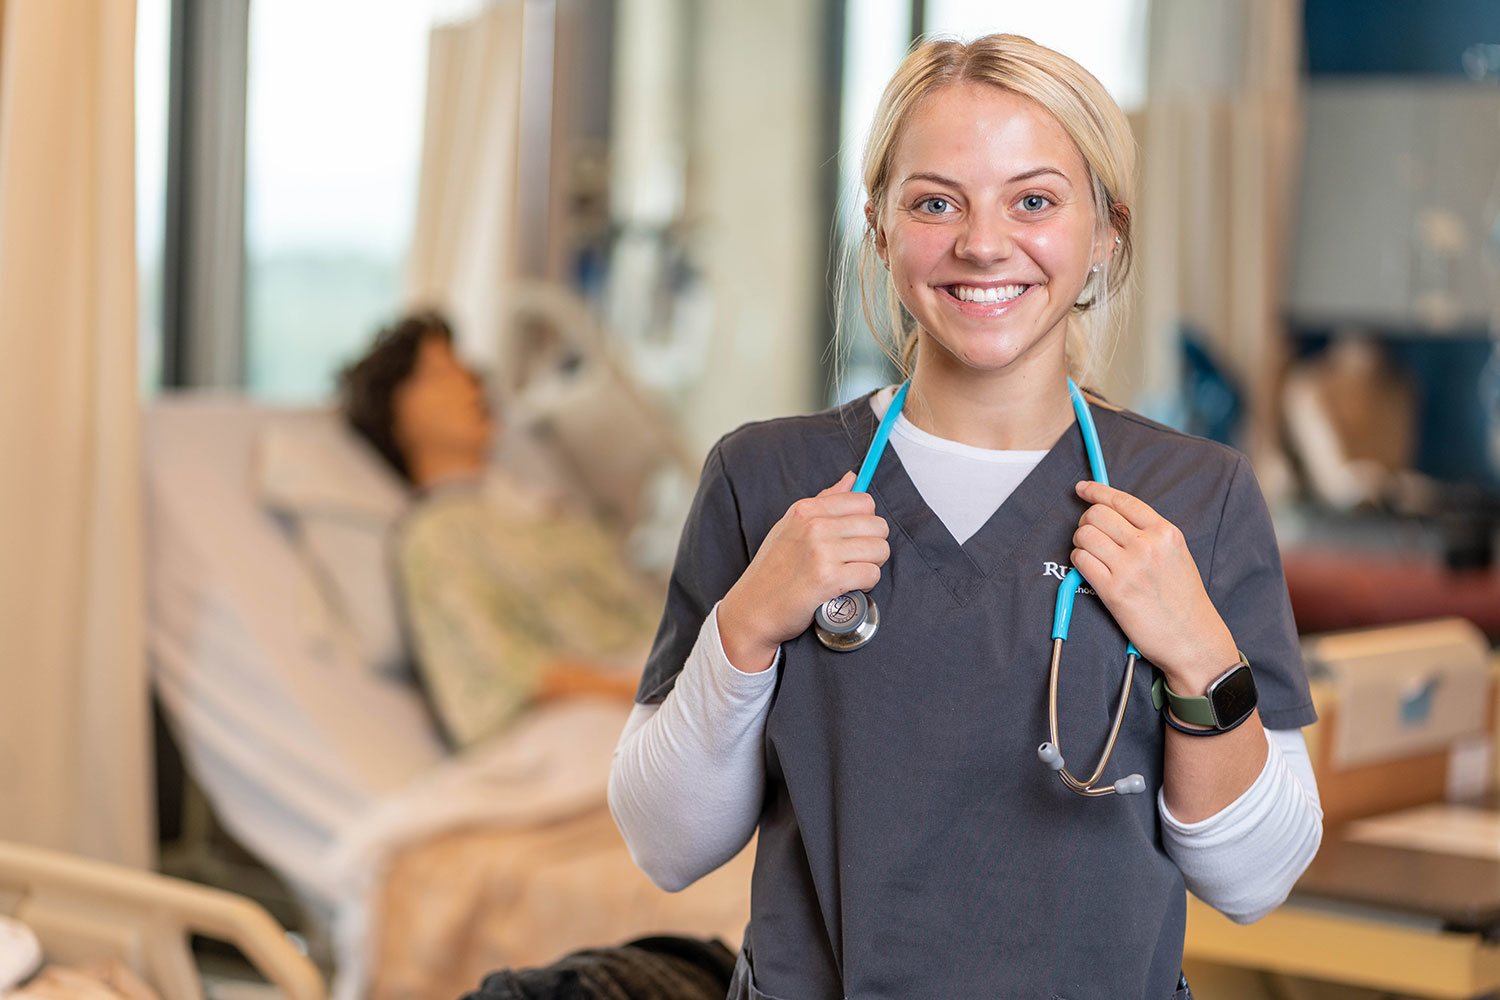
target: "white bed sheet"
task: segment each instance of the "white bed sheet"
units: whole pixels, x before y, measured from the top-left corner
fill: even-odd
[[[191,396],[162,399],[148,408],[145,421],[145,478],[147,494],[148,646],[155,684],[188,764],[230,832],[285,877],[312,903],[331,913],[339,892],[324,862],[335,840],[380,799],[430,770],[446,756],[423,705],[409,684],[368,669],[329,611],[308,570],[276,521],[259,506],[251,480],[255,443],[268,421],[328,421],[329,413],[275,411],[236,397]]]

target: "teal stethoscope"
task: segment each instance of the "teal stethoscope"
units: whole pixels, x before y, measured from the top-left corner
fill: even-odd
[[[1058,590],[1053,622],[1049,690],[1049,740],[1038,747],[1038,758],[1057,773],[1066,787],[1084,796],[1139,793],[1145,791],[1145,779],[1139,774],[1130,774],[1108,785],[1097,786],[1113,752],[1129,699],[1135,668],[1139,655],[1132,641],[1127,643],[1125,676],[1106,745],[1095,769],[1087,779],[1080,780],[1067,770],[1060,748],[1057,708],[1057,687],[1062,648],[1067,636],[1077,589],[1085,581],[1077,569],[1070,569]],[[844,652],[859,648],[873,637],[879,626],[879,610],[867,594],[856,591],[837,596],[820,606],[814,614],[814,632],[821,643],[831,650]],[[900,385],[874,435],[851,492],[866,492],[906,399],[910,383]],[[1092,413],[1081,391],[1069,377],[1066,385],[1083,437],[1093,480],[1108,486],[1109,482]]]

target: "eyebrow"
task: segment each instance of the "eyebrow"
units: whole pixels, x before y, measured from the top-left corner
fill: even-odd
[[[1068,182],[1067,176],[1059,169],[1049,166],[1040,166],[1015,175],[1007,180],[1006,183],[1014,183],[1030,179],[1045,174],[1053,174]],[[937,173],[927,172],[919,172],[908,175],[903,181],[903,185],[918,180],[925,180],[956,188],[963,186],[957,181]]]

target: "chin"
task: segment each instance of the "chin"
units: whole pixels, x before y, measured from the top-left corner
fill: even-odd
[[[937,348],[932,353],[941,359],[942,367],[950,367],[975,373],[994,373],[1008,370],[1030,353],[1027,348],[1009,344],[973,344],[962,346],[957,350],[939,341],[932,341]]]
[[[1023,363],[1041,362],[1055,351],[1059,366],[1066,366],[1063,351],[1064,340],[1061,332],[1021,337],[991,334],[987,335],[970,332],[944,340],[930,335],[923,340],[937,348],[933,353],[942,357],[945,366],[954,366],[977,373],[998,373]]]

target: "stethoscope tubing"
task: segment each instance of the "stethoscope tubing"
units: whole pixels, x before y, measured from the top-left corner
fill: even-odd
[[[1038,757],[1057,774],[1066,787],[1082,795],[1092,797],[1145,791],[1144,778],[1133,773],[1110,785],[1096,787],[1113,753],[1129,700],[1138,653],[1133,641],[1127,640],[1127,662],[1119,698],[1105,747],[1097,766],[1086,780],[1080,780],[1068,770],[1061,752],[1058,718],[1058,680],[1063,645],[1066,641],[1077,591],[1085,581],[1081,573],[1072,567],[1059,586],[1054,612],[1048,691],[1049,741],[1038,748]],[[904,405],[910,386],[909,380],[899,386],[877,427],[850,492],[867,492],[896,421]],[[1082,434],[1092,479],[1108,487],[1108,474],[1092,412],[1083,394],[1071,378],[1067,379],[1068,394]],[[815,631],[823,644],[837,651],[849,651],[864,645],[875,633],[876,610],[873,601],[866,601],[871,620],[862,632],[854,632],[848,624],[835,627],[825,620],[827,608],[841,599],[837,598],[820,607],[815,617]]]
[[[857,493],[867,492],[881,458],[882,457],[898,415],[902,411],[910,385],[909,380],[900,385],[894,395],[885,415],[880,422],[862,463],[850,492]]]

